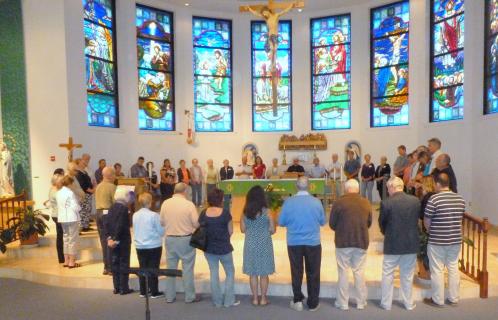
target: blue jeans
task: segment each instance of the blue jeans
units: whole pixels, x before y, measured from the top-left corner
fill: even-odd
[[[196,206],[200,206],[202,203],[202,184],[193,184],[191,185],[192,191],[192,201]]]
[[[372,201],[372,192],[374,184],[374,181],[372,180],[370,181],[362,181],[361,184],[361,194],[362,196],[367,198],[371,203]]]
[[[194,270],[196,251],[193,247],[190,246],[190,236],[184,237],[171,237],[167,236],[165,241],[166,249],[166,260],[168,269],[177,269],[180,259],[182,263],[183,280],[185,295],[185,302],[191,302],[196,298],[194,280]],[[176,299],[176,277],[167,277],[166,282],[166,297],[167,301],[172,302]]]
[[[215,306],[219,307],[223,306],[228,307],[232,306],[235,302],[234,285],[234,278],[235,270],[234,266],[232,253],[224,255],[217,255],[206,253],[205,254],[209,267],[210,271],[210,280],[212,300]],[[219,276],[219,265],[220,261],[222,265],[226,275],[225,283],[224,298],[221,290]]]

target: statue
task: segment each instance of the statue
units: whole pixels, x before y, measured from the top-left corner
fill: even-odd
[[[10,197],[15,195],[14,186],[13,171],[12,160],[12,156],[7,146],[4,142],[0,143],[1,149],[0,157],[1,161],[0,170],[0,197]]]
[[[280,17],[294,8],[300,8],[304,7],[303,1],[294,1],[291,3],[274,3],[273,0],[269,0],[268,5],[246,5],[240,7],[240,11],[244,12],[248,11],[255,15],[263,18],[267,25],[268,33],[265,46],[265,51],[270,55],[270,68],[272,87],[272,107],[274,116],[278,116],[278,84],[279,80],[276,60],[277,56],[278,42],[278,26]],[[278,12],[274,9],[283,9]]]

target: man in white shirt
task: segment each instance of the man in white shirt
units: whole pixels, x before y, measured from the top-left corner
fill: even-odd
[[[252,176],[252,168],[247,162],[247,157],[245,156],[243,156],[241,162],[242,160],[242,164],[238,165],[235,175],[236,175],[238,179],[250,179]]]
[[[338,160],[338,155],[339,154],[336,153],[332,154],[332,162],[329,166],[327,172],[328,170],[329,179],[330,177],[333,186],[335,186],[334,190],[336,199],[339,198],[342,193],[341,191],[342,187],[341,185],[342,177],[342,165]]]
[[[191,201],[187,200],[187,185],[181,182],[175,185],[174,193],[173,197],[164,201],[161,207],[160,216],[161,224],[165,229],[166,260],[168,269],[177,269],[179,259],[182,263],[183,280],[185,291],[185,303],[191,303],[201,301],[196,296],[194,282],[194,269],[196,250],[190,246],[191,235],[199,225],[198,220],[198,214],[195,206]],[[176,284],[174,277],[168,277],[166,283],[166,299],[168,303],[174,302],[176,298]]]
[[[429,169],[429,174],[431,174],[434,169],[435,167],[436,169],[436,160],[438,156],[444,153],[441,149],[441,145],[442,145],[441,141],[437,138],[431,138],[428,142],[428,149],[431,156],[430,168]]]

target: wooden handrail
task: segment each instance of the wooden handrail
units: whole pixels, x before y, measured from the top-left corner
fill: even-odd
[[[19,211],[24,212],[27,206],[27,195],[24,190],[21,194],[12,197],[0,199],[0,230],[10,227],[7,225],[10,219],[17,216]],[[14,234],[14,238],[13,241],[18,239],[18,234]]]
[[[488,218],[481,218],[474,216],[469,213],[465,213],[463,218],[462,225],[463,239],[462,244],[461,257],[459,261],[459,270],[478,283],[480,287],[480,298],[488,298],[488,281],[487,258],[487,236],[490,226]]]

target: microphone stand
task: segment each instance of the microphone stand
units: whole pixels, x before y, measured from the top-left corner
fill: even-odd
[[[131,274],[135,274],[140,277],[145,277],[145,293],[146,291],[145,298],[145,319],[149,320],[151,319],[149,303],[149,295],[148,280],[150,276],[155,276],[178,277],[182,277],[182,271],[174,269],[165,269],[143,268],[130,268],[126,270],[126,273]]]

